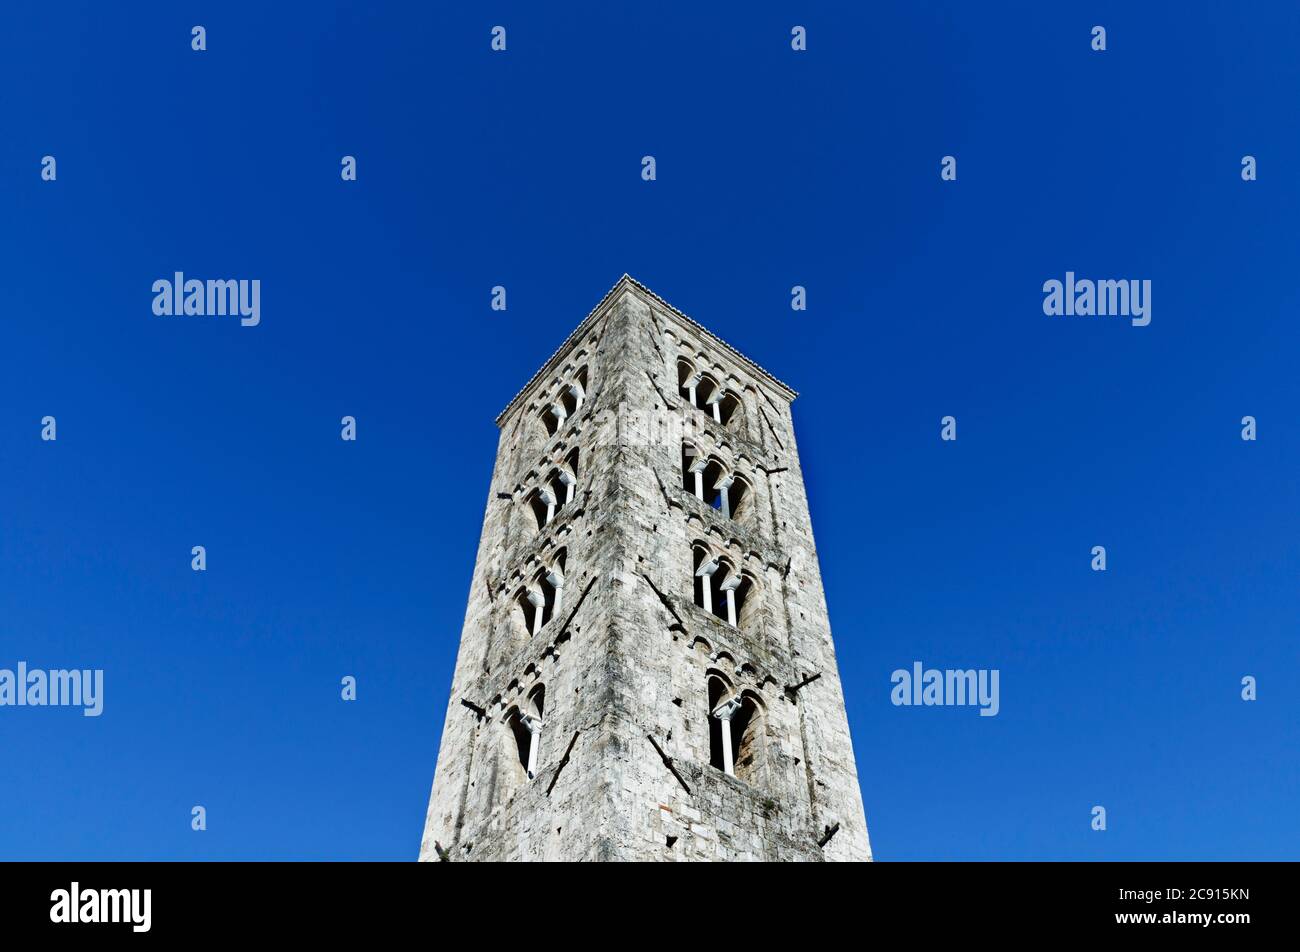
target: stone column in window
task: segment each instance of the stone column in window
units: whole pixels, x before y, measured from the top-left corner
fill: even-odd
[[[554,601],[553,615],[558,615],[560,611],[563,591],[564,579],[557,568],[552,568],[547,575],[547,580],[552,586],[555,592]]]
[[[698,407],[697,388],[702,376],[696,372],[686,383],[686,387],[688,391],[689,401],[692,407]]]
[[[714,558],[703,562],[695,574],[702,578],[702,588],[703,608],[712,614],[711,576],[719,569],[718,559]]]
[[[726,603],[727,621],[734,627],[738,627],[735,593],[743,578],[737,573],[733,573],[721,583],[721,590],[725,593]]]
[[[702,455],[698,455],[690,467],[690,471],[694,476],[694,493],[699,500],[704,501],[703,482],[703,474],[708,462],[707,458]]]
[[[726,774],[734,776],[734,768],[731,729],[731,720],[741,706],[741,701],[739,697],[734,697],[721,703],[712,713],[721,723],[721,730],[723,765],[723,769]]]
[[[529,602],[534,606],[534,610],[532,630],[531,634],[537,634],[542,626],[545,599],[541,592],[535,589],[528,589],[526,596]]]
[[[544,721],[540,718],[530,714],[520,714],[520,721],[530,734],[527,762],[527,775],[530,780],[536,776],[536,764],[540,742],[540,736]]]
[[[714,421],[721,424],[720,402],[724,394],[723,388],[719,385],[709,396],[708,402]]]
[[[729,475],[718,482],[716,487],[719,492],[719,498],[720,512],[724,517],[731,518],[729,491],[735,479],[734,475]]]

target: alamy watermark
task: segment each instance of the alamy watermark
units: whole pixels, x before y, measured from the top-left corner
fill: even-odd
[[[50,922],[58,924],[130,924],[135,933],[149,932],[151,928],[151,889],[103,889],[83,888],[79,882],[73,881],[68,889],[56,889],[50,895]]]
[[[73,669],[29,670],[25,661],[19,661],[15,670],[0,667],[0,706],[83,706],[83,716],[96,717],[103,713],[103,669]]]
[[[157,279],[152,286],[154,297],[152,308],[155,316],[240,316],[242,326],[249,327],[260,324],[260,279],[209,279],[205,281],[196,279],[185,279],[183,272],[176,272],[172,279]]]
[[[1044,293],[1043,312],[1049,316],[1112,316],[1131,317],[1132,326],[1145,326],[1150,323],[1152,284],[1150,279],[1106,280],[1076,279],[1074,271],[1067,271],[1064,282],[1056,279],[1048,279],[1041,287]]]
[[[891,701],[895,706],[980,706],[979,716],[996,716],[1000,709],[1000,669],[925,669],[921,661],[915,661],[911,670],[897,669],[891,675],[892,684]]]

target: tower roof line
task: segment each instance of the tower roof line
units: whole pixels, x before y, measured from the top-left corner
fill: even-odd
[[[680,320],[700,332],[750,369],[788,394],[788,399],[792,401],[798,396],[797,392],[778,378],[664,299],[655,292],[625,272],[536,372],[515,395],[495,419],[499,427],[505,416],[514,408],[521,398],[545,373],[562,353],[587,330],[590,324],[609,301],[623,288],[629,286],[648,296]]]

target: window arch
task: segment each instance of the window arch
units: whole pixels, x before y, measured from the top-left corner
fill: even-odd
[[[756,780],[763,765],[765,752],[764,706],[760,696],[754,691],[746,690],[741,695],[740,706],[732,716],[730,723],[734,756],[733,769],[735,777],[750,782]]]
[[[721,461],[716,457],[710,456],[704,462],[701,472],[702,478],[699,482],[702,493],[697,495],[707,506],[720,511],[723,498],[721,487],[726,479],[726,470]]]
[[[683,488],[726,517],[737,520],[747,513],[751,489],[749,481],[727,469],[717,457],[705,456],[695,444],[685,440],[682,445],[681,466]]]
[[[715,414],[710,402],[722,399],[725,391],[710,373],[697,369],[692,362],[685,358],[678,358],[678,392],[689,404],[711,414]]]
[[[751,783],[758,775],[762,767],[765,750],[764,714],[765,707],[760,696],[752,690],[736,693],[724,675],[714,668],[706,673],[708,712],[710,765],[730,775]]]
[[[757,617],[754,610],[756,599],[752,598],[757,584],[752,576],[736,569],[728,557],[715,555],[702,543],[694,543],[693,548],[693,579],[695,604],[734,627],[752,630],[751,622]]]
[[[526,777],[531,744],[531,735],[522,719],[522,714],[517,707],[511,707],[505,715],[504,722],[509,731],[513,743],[512,747],[518,765],[514,772],[522,772]]]
[[[576,494],[576,482],[580,474],[579,462],[580,456],[579,448],[575,447],[565,456],[563,467],[573,479],[573,482],[568,485],[574,486]],[[565,501],[573,501],[571,498]]]
[[[695,398],[693,402],[696,407],[711,414],[711,400],[719,393],[719,383],[709,373],[700,373],[694,389]]]
[[[759,602],[758,593],[758,584],[748,572],[741,572],[737,577],[736,587],[727,610],[732,615],[727,620],[736,627],[751,632],[757,627]]]
[[[575,491],[576,481],[566,468],[556,467],[550,471],[545,481],[544,488],[554,502],[554,508],[551,512],[551,518],[572,500]],[[550,517],[546,520],[549,524]]]
[[[694,390],[699,377],[692,363],[685,358],[678,358],[678,389],[679,395],[686,399],[692,406],[697,405]]]
[[[694,444],[685,440],[682,445],[682,485],[685,490],[694,494],[699,498],[703,499],[702,470],[708,461]]]
[[[514,612],[519,628],[526,637],[536,634],[544,623],[544,613],[545,597],[537,587],[522,587],[516,594]]]
[[[545,701],[545,686],[540,684],[531,690],[522,710],[517,706],[512,706],[506,714],[504,720],[510,731],[514,749],[519,765],[527,779],[532,780],[536,776]]]
[[[577,415],[586,399],[587,387],[587,367],[583,366],[566,382],[562,384],[554,399],[542,410],[541,418],[548,437],[553,436],[562,428],[567,420]]]
[[[711,404],[711,411],[715,421],[726,427],[731,428],[732,420],[738,420],[737,412],[741,405],[739,398],[729,390],[718,389]]]
[[[708,414],[718,423],[730,429],[733,423],[741,419],[743,404],[739,396],[707,371],[698,369],[692,361],[685,357],[679,357],[677,362],[678,372],[678,392],[689,404]]]
[[[738,627],[737,602],[736,596],[738,588],[743,582],[743,578],[725,557],[718,560],[718,569],[711,578],[714,583],[712,595],[712,608],[715,615],[734,627]]]
[[[575,416],[585,400],[586,391],[587,368],[583,366],[577,373],[571,381],[562,388],[558,401],[564,409],[567,417]]]
[[[551,403],[542,411],[541,418],[548,437],[553,436],[564,422],[568,415],[561,403]]]
[[[750,510],[749,504],[752,498],[752,492],[748,480],[742,476],[733,473],[728,478],[728,484],[724,488],[725,496],[722,507],[723,514],[734,520],[740,521],[747,518]]]
[[[558,507],[558,500],[556,494],[549,485],[544,484],[531,492],[528,497],[528,503],[539,531],[547,526],[554,517]]]

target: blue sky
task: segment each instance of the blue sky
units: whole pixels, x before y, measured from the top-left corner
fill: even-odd
[[[1300,474],[1297,186],[1300,10],[1288,3],[849,3],[651,4],[212,4],[45,4],[6,9],[0,43],[4,130],[0,153],[0,664],[105,669],[105,712],[0,707],[0,858],[409,859],[416,857],[496,442],[493,417],[625,270],[802,392],[793,407],[872,840],[877,859],[1295,859],[1300,852],[1298,740]],[[262,323],[153,317],[151,283],[174,273],[262,280]],[[891,706],[889,672],[913,663],[1001,670],[1001,712]],[[1044,316],[1041,284],[1065,275],[1152,280],[1152,323]],[[342,675],[358,677],[358,701],[338,700]],[[939,419],[956,415],[959,440],[940,442]],[[190,547],[207,546],[208,572],[190,571]],[[343,414],[358,418],[357,443],[338,439]],[[808,27],[808,52],[790,51],[792,25]],[[958,181],[940,182],[939,159],[957,156]],[[488,50],[494,24],[508,28],[507,53]],[[809,288],[806,313],[788,307],[793,284]],[[358,181],[340,181],[342,155],[358,157]],[[1092,545],[1108,548],[1107,572],[1089,570]],[[508,311],[488,309],[495,284],[508,287]],[[1258,157],[1259,181],[1241,181],[1244,154]],[[1259,701],[1240,700],[1244,675],[1258,677]],[[40,181],[41,156],[57,157],[57,181]],[[192,805],[207,807],[208,830],[190,831]],[[44,415],[57,417],[58,442],[39,440]],[[190,50],[192,25],[207,27],[207,52]],[[1092,25],[1108,28],[1108,50],[1090,50]],[[1258,418],[1258,441],[1239,439],[1245,414]],[[640,180],[644,154],[657,157],[658,181]],[[1106,832],[1088,826],[1095,804],[1108,809]]]

